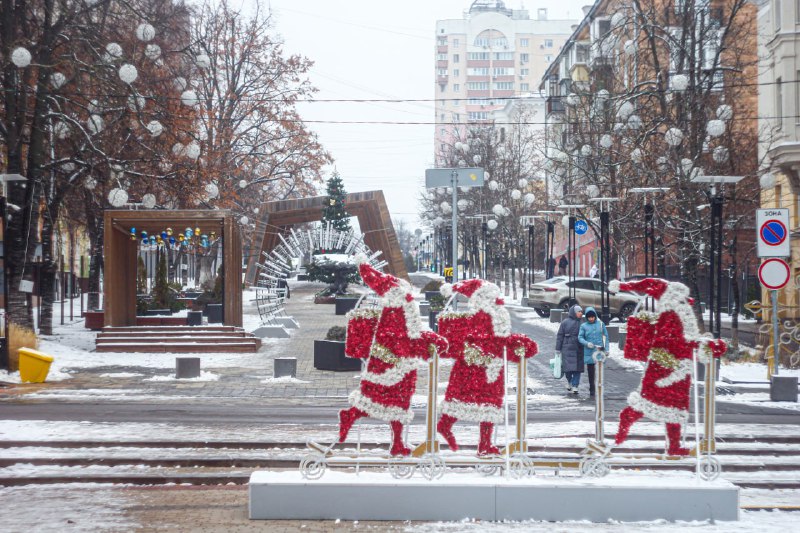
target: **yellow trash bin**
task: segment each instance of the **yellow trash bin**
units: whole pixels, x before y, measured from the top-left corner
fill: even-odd
[[[40,383],[45,381],[54,358],[48,355],[33,349],[27,348],[21,348],[18,350],[19,358],[19,368],[21,381],[26,382]]]

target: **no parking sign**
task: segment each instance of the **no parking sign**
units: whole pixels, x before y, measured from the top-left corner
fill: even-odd
[[[789,210],[785,208],[776,208],[774,209],[758,209],[756,215],[757,243],[757,257],[790,257],[789,218]]]

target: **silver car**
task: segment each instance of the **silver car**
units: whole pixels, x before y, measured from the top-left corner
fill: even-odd
[[[575,301],[585,309],[588,305],[594,307],[598,314],[601,312],[601,292],[605,285],[600,279],[579,277],[572,281],[566,276],[559,276],[531,285],[528,295],[528,306],[533,307],[539,316],[548,317],[551,309],[569,310],[570,302],[570,288],[574,283],[575,291]],[[609,292],[609,298],[610,314],[624,322],[632,314],[642,297],[634,293],[623,291],[617,293]]]

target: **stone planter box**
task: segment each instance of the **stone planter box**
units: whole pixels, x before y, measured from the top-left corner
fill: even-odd
[[[441,295],[440,291],[425,291],[425,299],[428,300],[435,296],[441,296]]]
[[[314,368],[319,370],[340,371],[357,371],[361,370],[361,360],[345,356],[345,341],[314,340]]]
[[[187,325],[187,317],[177,317],[155,316],[136,316],[136,326],[180,326]]]
[[[314,301],[315,304],[335,304],[336,300],[335,296],[315,296]]]
[[[172,315],[172,311],[169,309],[149,309],[145,311],[144,316],[153,316]]]
[[[84,311],[85,325],[86,328],[92,330],[101,330],[104,326],[104,311]]]
[[[335,315],[345,315],[349,311],[355,308],[360,298],[344,297],[337,297],[335,300]]]
[[[208,319],[208,324],[215,323],[223,323],[223,308],[222,304],[208,304],[206,307]]]

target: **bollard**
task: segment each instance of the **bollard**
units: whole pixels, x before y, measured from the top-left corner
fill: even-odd
[[[286,376],[294,378],[296,377],[297,365],[297,358],[276,358],[274,361],[273,378],[287,377]]]
[[[193,378],[200,377],[200,357],[176,357],[176,378],[180,379],[185,378]]]

